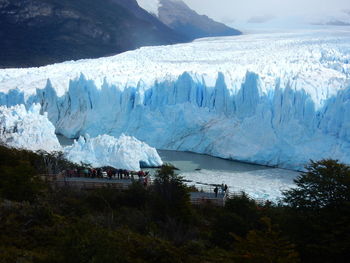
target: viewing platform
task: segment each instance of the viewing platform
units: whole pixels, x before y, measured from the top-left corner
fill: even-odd
[[[133,183],[139,181],[136,177],[136,179],[127,178],[121,179],[98,178],[76,177],[62,177],[54,175],[43,175],[44,179],[50,183],[53,187],[58,188],[73,188],[79,190],[90,190],[108,188],[108,189],[125,190],[129,188]],[[214,187],[208,187],[197,192],[190,192],[190,202],[194,205],[200,205],[211,204],[219,206],[224,206],[227,198],[228,194],[219,192],[216,197],[214,191]],[[148,180],[147,186],[152,184],[152,180]]]
[[[203,191],[205,192],[190,192],[190,200],[192,204],[196,205],[200,205],[211,204],[219,206],[224,206],[227,198],[227,194],[225,193],[219,193],[218,192],[217,197],[214,192],[207,192]]]
[[[95,178],[73,177],[66,177],[64,178],[60,178],[54,181],[52,181],[52,185],[56,187],[68,187],[75,188],[81,190],[89,190],[105,188],[111,188],[120,190],[124,190],[128,189],[133,182],[137,180],[127,179],[115,179]]]

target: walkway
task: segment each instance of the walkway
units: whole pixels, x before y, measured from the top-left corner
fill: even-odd
[[[190,195],[191,203],[197,205],[199,205],[208,204],[208,203],[220,206],[224,206],[226,198],[226,194],[222,194],[218,193],[218,194],[216,197],[214,192],[191,192]]]
[[[106,188],[122,190],[126,190],[131,186],[133,182],[137,182],[139,179],[116,179],[98,178],[76,177],[64,177],[46,176],[46,180],[50,182],[54,187],[60,188],[65,187],[69,187],[74,188],[80,190],[89,190]],[[219,192],[217,196],[215,196],[214,187],[207,187],[209,188],[198,192],[190,192],[190,202],[195,205],[214,204],[212,205],[224,206],[228,195]],[[147,181],[151,184],[150,180]]]
[[[83,190],[88,190],[106,188],[110,188],[117,189],[121,190],[126,189],[133,183],[132,179],[112,179],[96,178],[74,177],[66,177],[64,178],[58,179],[52,182],[56,187],[71,187]]]

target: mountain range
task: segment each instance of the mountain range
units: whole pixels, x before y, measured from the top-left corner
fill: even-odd
[[[158,18],[162,22],[177,32],[191,39],[207,37],[226,36],[238,35],[242,33],[235,29],[229,27],[222,23],[217,22],[205,15],[200,15],[189,7],[186,3],[181,0],[137,0],[139,5]]]
[[[165,45],[190,41],[200,36],[210,36],[213,34],[197,34],[194,29],[192,34],[189,26],[185,29],[177,23],[165,23],[139,6],[137,0],[105,0],[99,1],[91,0],[0,0],[0,50],[0,67],[27,67],[40,66],[70,60],[107,56],[138,48],[142,46],[157,45]],[[178,16],[181,21],[181,14],[185,9],[173,10],[173,17]],[[165,0],[163,8],[170,14],[169,6],[173,0],[169,0],[168,6]],[[218,35],[227,35],[224,31],[218,28]],[[197,14],[188,8],[194,18]],[[194,22],[192,28],[198,28]],[[163,10],[160,14],[166,14]]]

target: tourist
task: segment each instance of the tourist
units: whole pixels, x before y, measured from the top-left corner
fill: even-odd
[[[223,183],[222,182],[221,189],[221,194],[224,194],[225,188]]]
[[[112,173],[111,169],[108,169],[107,172],[108,177],[111,181],[112,177]]]
[[[214,189],[215,197],[219,196],[218,195],[218,189],[217,185]]]
[[[227,184],[225,184],[224,189],[225,194],[227,194],[228,187]]]
[[[145,174],[144,179],[144,186],[147,187],[149,182],[149,176],[146,176]]]

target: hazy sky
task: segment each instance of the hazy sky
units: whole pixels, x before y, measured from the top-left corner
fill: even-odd
[[[298,15],[307,16],[311,16],[333,12],[345,9],[350,9],[350,0],[184,0],[188,5],[199,13],[204,14],[221,21],[240,20],[246,20],[252,17],[261,16],[294,16]]]

